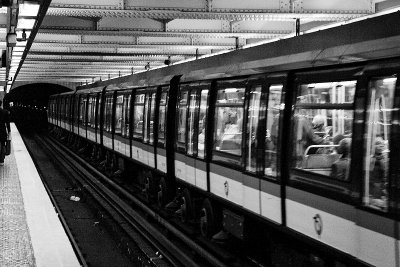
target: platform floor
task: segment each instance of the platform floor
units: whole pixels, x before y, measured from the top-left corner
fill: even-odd
[[[40,178],[33,162],[26,148],[16,127],[12,124],[11,132],[12,148],[11,155],[6,157],[4,166],[0,166],[0,266],[5,267],[28,266],[35,266],[39,267],[44,266],[54,267],[61,266],[81,266],[75,255],[74,251]]]

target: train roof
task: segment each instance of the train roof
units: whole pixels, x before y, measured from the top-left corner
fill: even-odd
[[[141,87],[166,84],[175,76],[181,76],[181,82],[244,75],[248,75],[269,72],[285,71],[291,69],[303,69],[313,67],[365,61],[384,58],[400,56],[400,28],[397,24],[400,20],[400,10],[392,13],[374,16],[351,23],[345,23],[340,26],[312,32],[301,35],[247,48],[239,49],[218,55],[212,56],[142,72],[131,75],[95,83],[78,87],[78,90],[106,86],[115,89]]]

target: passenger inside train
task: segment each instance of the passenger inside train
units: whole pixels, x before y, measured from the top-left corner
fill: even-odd
[[[365,181],[364,196],[365,194],[364,204],[370,207],[381,210],[388,211],[388,187],[390,151],[390,129],[392,125],[392,120],[391,116],[394,104],[393,102],[395,91],[396,82],[397,78],[393,76],[389,77],[378,77],[369,81],[369,87],[367,103],[367,116],[365,124],[365,136],[364,169],[364,177]]]
[[[334,82],[303,84],[299,85],[299,90],[294,117],[294,143],[295,157],[294,164],[295,168],[324,175],[338,180],[338,175],[332,172],[332,167],[334,163],[343,162],[347,160],[351,146],[353,114],[352,106],[356,84],[356,81],[344,81],[340,82]],[[338,149],[340,136],[347,140],[342,142],[342,147],[346,142],[346,149]],[[346,181],[345,177],[349,167],[346,163],[346,170],[342,170],[345,176],[339,179]],[[344,168],[344,163],[340,165]]]
[[[338,146],[336,149],[338,155],[342,155],[332,164],[332,168],[331,177],[335,179],[340,180],[346,181],[349,179],[350,159],[351,138],[343,138],[343,139],[339,141]]]

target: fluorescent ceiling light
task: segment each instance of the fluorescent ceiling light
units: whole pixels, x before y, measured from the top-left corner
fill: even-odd
[[[24,18],[20,18],[18,19],[17,28],[20,29],[33,29],[34,25],[36,21],[35,19],[28,19]]]
[[[15,51],[19,51],[23,52],[25,49],[25,47],[21,46],[17,46],[13,48],[13,53]]]
[[[37,16],[40,6],[37,2],[28,1],[24,1],[24,3],[19,5],[19,17],[22,16]]]
[[[27,43],[27,41],[19,41],[17,40],[16,46],[24,47],[24,49]]]
[[[23,51],[13,51],[12,54],[12,56],[22,56],[23,55]]]

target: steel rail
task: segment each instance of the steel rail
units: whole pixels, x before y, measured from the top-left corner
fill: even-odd
[[[106,176],[90,165],[83,159],[78,156],[63,144],[59,143],[56,140],[51,142],[57,142],[60,147],[62,147],[65,152],[81,165],[83,165],[93,174],[98,177],[120,193],[124,197],[126,198],[165,228],[167,230],[181,240],[188,247],[197,253],[201,257],[214,266],[218,266],[223,267],[227,265],[211,253],[198,244],[185,234],[183,233],[172,224],[158,214],[129,192],[114,182]],[[146,220],[142,219],[139,213],[133,210],[128,205],[125,209],[129,209],[129,214],[135,219],[140,218],[138,219],[144,228],[150,231],[157,231]],[[159,232],[157,236],[163,240],[163,242],[169,243],[168,248],[176,247],[171,243],[169,239]],[[187,255],[182,255],[182,259],[187,258]],[[190,261],[194,263],[192,257],[189,257]],[[96,184],[100,184],[97,180]],[[55,140],[51,137],[52,140]]]

